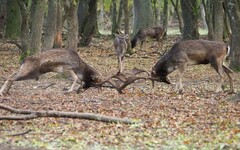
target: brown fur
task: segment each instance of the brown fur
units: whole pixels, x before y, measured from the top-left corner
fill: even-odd
[[[212,41],[202,40],[189,40],[187,41],[179,42],[173,45],[173,46],[170,51],[161,58],[155,65],[152,70],[152,77],[154,77],[160,79],[158,80],[166,83],[170,83],[170,82],[167,76],[172,72],[177,69],[179,70],[179,88],[181,92],[182,90],[182,79],[183,73],[186,68],[186,66],[193,65],[204,64],[208,64],[210,63],[212,67],[216,70],[220,77],[220,83],[216,91],[218,91],[222,84],[224,79],[224,73],[226,73],[229,79],[230,85],[230,92],[233,92],[233,82],[232,78],[230,74],[233,71],[223,64],[230,50],[226,44],[224,43]]]
[[[154,26],[156,27],[143,28],[139,29],[139,30],[132,40],[131,41],[131,46],[132,48],[136,47],[138,43],[141,43],[141,48],[142,50],[142,46],[145,41],[147,37],[154,38],[156,39],[159,45],[160,46],[162,47],[163,42],[163,38],[166,34],[166,33],[165,29],[161,26]]]
[[[76,51],[72,50],[64,49],[54,49],[42,53],[27,57],[23,62],[18,73],[16,73],[8,78],[1,89],[0,92],[1,95],[8,92],[14,80],[15,81],[31,79],[38,79],[40,75],[49,72],[68,72],[75,79],[70,90],[69,88],[69,92],[72,92],[75,85],[78,79],[79,79],[84,82],[83,88],[88,88],[100,82],[100,73],[83,61],[79,56]]]

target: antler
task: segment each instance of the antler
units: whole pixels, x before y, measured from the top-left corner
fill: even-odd
[[[132,69],[130,74],[126,74],[122,73],[119,72],[108,78],[100,83],[99,86],[103,87],[103,84],[107,83],[111,84],[120,94],[124,93],[122,91],[129,85],[137,80],[144,79],[144,80],[149,79],[153,81],[154,79],[153,80],[150,76],[149,78],[150,73],[148,71],[141,69],[135,68],[133,69]],[[145,73],[144,72],[148,74],[148,77],[141,77],[135,76],[141,73]],[[115,79],[117,80],[114,80]]]

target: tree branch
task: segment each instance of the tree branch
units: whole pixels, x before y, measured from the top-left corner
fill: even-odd
[[[100,121],[110,123],[119,123],[130,124],[139,123],[142,121],[131,120],[133,119],[127,119],[112,117],[101,115],[90,113],[82,113],[72,112],[54,111],[34,111],[26,110],[16,109],[12,107],[1,104],[0,105],[0,109],[2,109],[8,111],[12,113],[20,114],[24,114],[25,115],[13,116],[0,116],[0,120],[29,120],[37,118],[43,117],[68,118],[84,119],[91,120]]]

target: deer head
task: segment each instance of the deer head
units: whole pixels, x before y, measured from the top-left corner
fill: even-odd
[[[206,64],[210,64],[215,69],[218,74],[220,78],[220,81],[218,86],[217,87],[216,92],[217,92],[221,91],[221,87],[223,83],[224,79],[224,73],[226,73],[229,79],[230,85],[230,90],[231,94],[234,90],[233,89],[233,82],[232,78],[230,74],[233,71],[226,66],[223,63],[230,52],[230,48],[224,43],[214,41],[200,40],[187,40],[189,41],[184,41],[176,43],[154,66],[151,73],[151,76],[159,81],[164,82],[169,84],[170,80],[168,79],[168,75],[172,72],[177,69],[179,70],[179,88],[177,83],[176,88],[177,89],[179,89],[179,92],[182,92],[183,88],[182,84],[182,80],[183,74],[187,66],[193,65]]]

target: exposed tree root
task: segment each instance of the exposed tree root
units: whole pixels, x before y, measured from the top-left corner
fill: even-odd
[[[83,119],[92,120],[110,123],[119,123],[130,124],[139,123],[142,121],[136,121],[131,119],[127,119],[112,117],[101,115],[90,113],[82,113],[72,112],[54,111],[36,111],[26,110],[16,109],[12,107],[1,104],[0,105],[0,109],[2,109],[8,111],[12,113],[18,114],[22,114],[23,115],[13,116],[0,116],[0,120],[27,120],[34,119],[42,117],[46,117],[65,118],[70,118]]]

